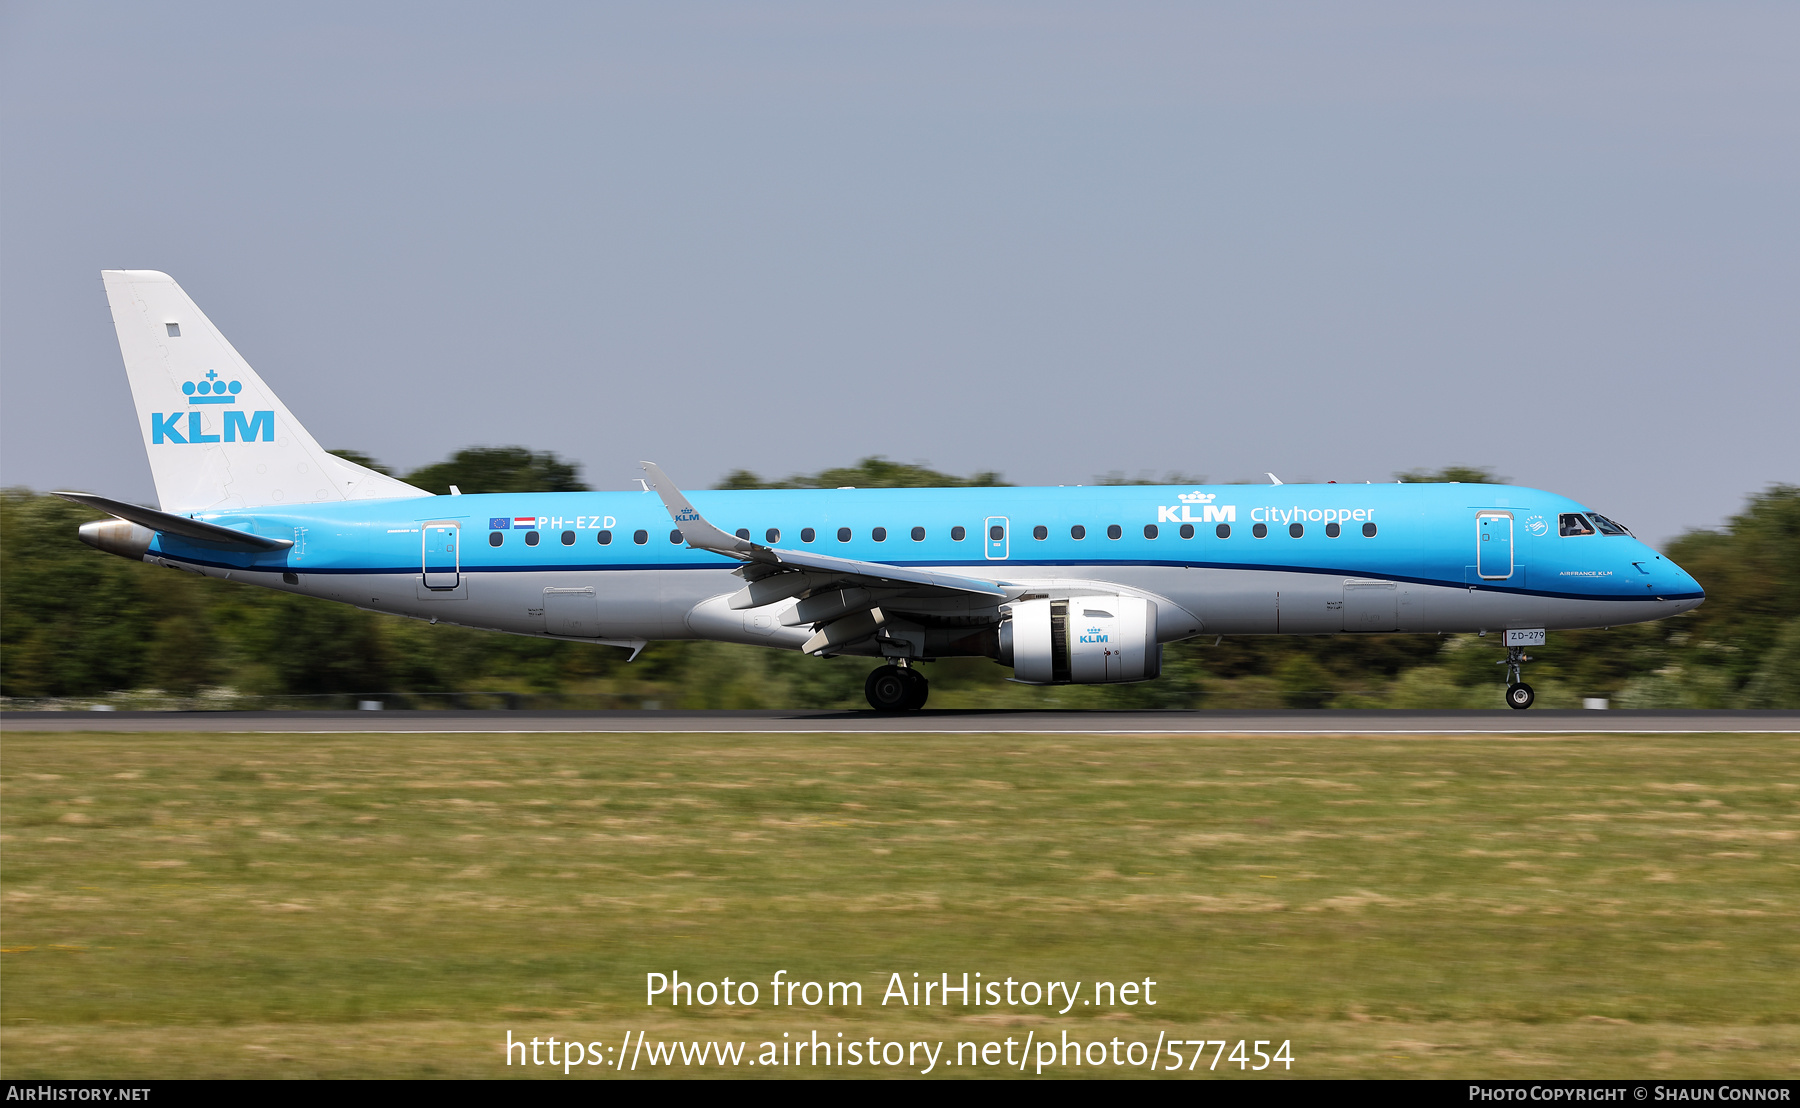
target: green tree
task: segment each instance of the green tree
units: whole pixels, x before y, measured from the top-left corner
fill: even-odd
[[[1334,679],[1324,666],[1306,652],[1293,651],[1279,665],[1274,672],[1285,706],[1299,708],[1318,708],[1330,701],[1336,692]]]
[[[1728,675],[1734,688],[1750,681],[1790,620],[1800,617],[1800,486],[1776,485],[1751,498],[1745,510],[1730,519],[1723,531],[1692,531],[1671,543],[1666,554],[1694,576],[1708,595],[1701,608],[1663,625],[1682,638],[1676,643],[1682,665],[1715,668]]]
[[[14,488],[0,493],[0,693],[9,696],[63,696],[134,687],[144,683],[159,621],[180,614],[192,598],[194,577],[104,555],[83,545],[75,535],[80,524],[96,517],[94,512],[62,500]]]
[[[1411,470],[1395,474],[1396,479],[1403,483],[1464,483],[1505,484],[1509,478],[1496,475],[1491,469],[1483,467],[1452,465],[1436,470]]]
[[[1748,708],[1800,708],[1800,617],[1787,621],[1771,649],[1763,655],[1760,667],[1742,692],[1742,706]]]
[[[1005,487],[1005,483],[997,472],[981,471],[966,477],[959,477],[933,470],[922,464],[897,463],[878,455],[864,458],[853,466],[832,468],[809,475],[794,475],[779,481],[767,480],[748,470],[734,470],[714,487],[720,489],[826,489],[847,487],[868,488]]]
[[[587,491],[590,487],[580,480],[580,465],[562,460],[552,452],[534,452],[519,446],[473,447],[458,451],[447,460],[417,469],[402,478],[408,483],[432,493],[446,495],[454,484],[464,493],[507,493]]]
[[[327,452],[367,468],[386,475],[393,476],[392,470],[367,454],[353,449],[334,449]]]
[[[1166,473],[1158,480],[1151,471],[1145,470],[1134,476],[1126,476],[1123,471],[1111,471],[1107,474],[1094,477],[1093,484],[1101,486],[1162,485],[1204,485],[1207,479],[1204,475],[1193,475],[1171,470]]]

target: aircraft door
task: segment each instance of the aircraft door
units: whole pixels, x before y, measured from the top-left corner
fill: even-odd
[[[1008,558],[1009,544],[1009,521],[1007,517],[987,517],[985,525],[985,557],[990,560],[1004,560]]]
[[[450,590],[457,588],[460,582],[459,524],[455,522],[434,522],[422,526],[423,556],[423,583],[427,589]]]
[[[1390,582],[1346,582],[1344,586],[1343,619],[1345,631],[1382,632],[1399,630],[1397,586]]]
[[[1513,513],[1500,511],[1483,511],[1477,513],[1477,573],[1484,580],[1502,580],[1512,577],[1514,570],[1513,545]]]
[[[599,604],[595,589],[591,586],[580,588],[544,588],[544,608],[546,629],[550,634],[588,638],[599,637],[601,633]]]

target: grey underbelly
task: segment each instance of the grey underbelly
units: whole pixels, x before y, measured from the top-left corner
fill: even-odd
[[[1004,576],[998,563],[990,571],[1001,580],[1111,582],[1164,599],[1179,609],[1158,619],[1164,641],[1195,635],[1329,634],[1347,632],[1468,632],[1516,627],[1567,629],[1620,625],[1665,617],[1694,606],[1690,602],[1609,601],[1537,596],[1513,590],[1461,587],[1299,572],[1148,566],[1019,567],[1017,576]],[[427,589],[419,573],[301,574],[299,584],[287,585],[277,573],[232,572],[236,579],[385,612],[513,633],[566,638],[657,639],[707,638],[793,648],[807,635],[777,628],[768,618],[729,612],[721,603],[699,606],[740,589],[743,580],[723,569],[463,572],[453,589]],[[589,612],[593,616],[552,626],[560,611]]]

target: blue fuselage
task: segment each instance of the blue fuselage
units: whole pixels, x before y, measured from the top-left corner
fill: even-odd
[[[1147,595],[1165,609],[1157,624],[1163,642],[1192,635],[1477,630],[1606,626],[1666,617],[1699,605],[1705,594],[1688,573],[1621,529],[1606,534],[1583,505],[1539,489],[1477,484],[1350,484],[715,491],[691,494],[692,503],[711,523],[761,544],[895,566],[933,567],[1023,590],[1069,586]],[[512,632],[609,641],[702,637],[794,648],[796,634],[748,622],[713,601],[743,586],[729,557],[689,548],[657,495],[643,491],[444,496],[199,514],[205,521],[295,543],[290,549],[263,554],[229,551],[159,533],[148,559],[381,610]],[[598,621],[571,634],[545,623],[545,596],[592,589]],[[978,607],[955,615],[966,626],[984,618]]]

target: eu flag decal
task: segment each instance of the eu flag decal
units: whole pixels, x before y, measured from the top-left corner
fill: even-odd
[[[510,519],[506,517],[491,517],[489,523],[490,530],[496,530],[509,529],[511,525]]]

